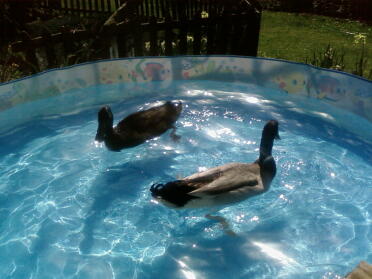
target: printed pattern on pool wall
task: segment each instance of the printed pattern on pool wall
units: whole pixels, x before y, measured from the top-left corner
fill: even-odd
[[[52,70],[22,79],[0,85],[0,111],[8,109],[17,105],[66,93],[74,89],[88,88],[95,85],[116,84],[125,83],[125,88],[133,90],[117,90],[121,98],[130,97],[138,91],[150,94],[156,89],[167,87],[172,80],[214,80],[251,83],[260,86],[279,90],[287,94],[293,94],[316,98],[352,112],[372,121],[372,82],[349,74],[322,69],[303,64],[279,60],[248,57],[230,56],[180,56],[178,57],[166,57],[132,58],[101,61],[78,65],[65,68]]]

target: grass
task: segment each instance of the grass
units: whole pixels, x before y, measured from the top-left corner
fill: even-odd
[[[310,60],[315,54],[326,50],[328,45],[339,52],[344,54],[344,71],[352,73],[357,71],[357,64],[360,59],[364,43],[364,59],[367,60],[363,69],[363,76],[369,78],[372,70],[372,26],[367,25],[356,21],[345,20],[322,16],[303,14],[298,14],[279,12],[263,11],[261,25],[258,56],[277,58],[300,62],[305,62]],[[358,41],[358,34],[365,36],[365,44],[363,39]]]

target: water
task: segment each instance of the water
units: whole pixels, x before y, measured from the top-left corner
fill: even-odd
[[[97,103],[78,111],[71,109],[72,113],[41,118],[17,127],[0,138],[0,268],[0,278],[87,278],[91,279],[120,278],[231,278],[341,278],[361,260],[372,261],[372,232],[371,228],[372,196],[372,143],[347,131],[341,124],[348,122],[363,126],[367,132],[372,126],[361,119],[318,102],[285,95],[278,92],[265,92],[264,97],[257,95],[261,88],[248,85],[201,82],[197,83],[175,83],[169,88],[147,98],[135,97],[111,104],[117,121],[129,113],[151,106],[162,100],[178,99],[184,102],[184,110],[177,124],[180,143],[173,142],[167,133],[140,146],[116,154],[93,142],[97,126],[96,114],[101,104]],[[208,210],[172,210],[154,202],[148,190],[152,183],[163,182],[191,174],[204,169],[233,161],[250,162],[257,158],[261,131],[266,121],[272,118],[279,120],[281,140],[274,143],[273,154],[277,162],[278,173],[267,193],[225,208],[216,214],[226,218],[236,236],[225,234],[218,222],[203,218]],[[115,88],[100,88],[110,95]],[[68,103],[59,103],[68,110]],[[86,92],[71,92],[83,96]]]

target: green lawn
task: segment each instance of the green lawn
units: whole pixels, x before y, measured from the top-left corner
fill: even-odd
[[[324,51],[329,43],[336,51],[344,53],[344,61],[345,67],[343,71],[352,72],[356,69],[355,65],[361,53],[362,43],[355,44],[355,35],[361,34],[366,36],[365,50],[366,52],[367,64],[364,68],[363,76],[371,78],[369,75],[372,68],[372,26],[366,25],[359,22],[305,14],[297,14],[278,12],[263,11],[261,26],[258,56],[277,58],[301,62],[305,62],[306,58],[311,58],[314,52]]]

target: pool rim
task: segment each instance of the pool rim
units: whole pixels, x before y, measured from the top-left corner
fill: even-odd
[[[16,82],[29,79],[35,77],[40,76],[44,74],[56,71],[65,70],[81,66],[99,63],[103,62],[120,61],[132,60],[139,59],[166,59],[191,57],[198,58],[206,57],[213,58],[246,58],[254,60],[274,61],[288,63],[288,64],[304,66],[318,70],[345,75],[349,77],[355,78],[372,83],[372,80],[367,79],[367,78],[350,73],[341,71],[334,69],[323,68],[302,62],[292,61],[283,59],[262,57],[247,56],[237,55],[222,55],[215,54],[211,55],[186,55],[164,56],[138,56],[132,57],[112,58],[89,61],[77,64],[75,64],[58,68],[52,68],[36,73],[16,79],[0,83],[0,87],[4,85],[8,85]]]

